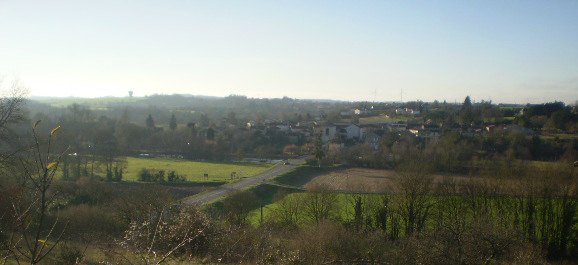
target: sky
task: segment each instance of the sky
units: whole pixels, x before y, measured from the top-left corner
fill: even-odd
[[[250,1],[192,1],[102,0],[98,1],[66,0],[40,1],[0,0],[0,74],[5,80],[16,79],[34,96],[84,97],[127,96],[130,89],[137,96],[174,93],[212,96],[243,95],[260,98],[283,97],[356,101],[407,101],[411,100],[461,102],[467,94],[477,101],[488,100],[498,103],[537,103],[557,100],[573,104],[578,98],[578,0],[543,1],[314,1]]]

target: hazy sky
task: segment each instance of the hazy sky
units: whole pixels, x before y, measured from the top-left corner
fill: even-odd
[[[223,96],[237,94],[253,97],[283,97],[383,101],[400,100],[400,92],[403,88],[403,100],[434,100],[462,101],[467,94],[478,100],[519,103],[560,100],[571,103],[578,99],[578,1],[339,1],[143,1],[104,0],[96,1],[44,1],[0,0],[0,74],[19,78],[22,84],[29,88],[31,96],[126,96],[128,90],[134,90],[136,95],[186,93],[190,94]]]

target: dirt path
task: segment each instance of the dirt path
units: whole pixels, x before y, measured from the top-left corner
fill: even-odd
[[[299,166],[305,163],[305,159],[289,159],[289,165],[282,164],[278,165],[271,169],[253,177],[245,178],[237,182],[220,186],[213,190],[209,191],[190,197],[183,199],[182,203],[186,205],[202,205],[213,201],[221,197],[229,195],[237,191],[246,189],[257,184],[264,182],[282,174],[286,173]]]

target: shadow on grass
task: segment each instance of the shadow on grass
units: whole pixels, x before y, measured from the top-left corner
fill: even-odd
[[[273,180],[274,182],[285,185],[289,185],[298,187],[302,187],[316,177],[338,169],[340,167],[324,167],[320,168],[315,166],[301,166],[292,171],[279,176]]]

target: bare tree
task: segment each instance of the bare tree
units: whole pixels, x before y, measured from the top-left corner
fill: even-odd
[[[418,160],[413,160],[407,162],[398,169],[398,178],[396,179],[399,196],[397,201],[398,205],[398,210],[405,225],[405,232],[408,236],[413,234],[416,230],[419,232],[423,230],[431,208],[433,204],[432,200],[429,195],[431,194],[433,183],[433,179],[429,174],[430,169],[428,165]]]
[[[22,110],[25,100],[26,90],[19,85],[16,81],[12,83],[11,87],[7,89],[3,89],[3,79],[0,75],[0,146],[5,146],[11,143],[14,137],[11,137],[10,126],[22,121],[24,117],[23,108]],[[0,153],[0,166],[4,167],[15,154],[21,150],[17,149],[6,153]]]
[[[60,192],[53,190],[54,178],[62,155],[52,155],[53,142],[60,127],[52,128],[46,144],[39,138],[36,128],[40,121],[36,121],[32,129],[32,134],[34,138],[33,146],[27,158],[20,158],[19,165],[15,174],[19,175],[17,182],[18,191],[11,199],[11,218],[14,224],[8,228],[9,236],[6,246],[11,259],[19,263],[23,261],[32,264],[37,264],[49,255],[60,242],[66,226],[59,227],[58,219],[51,220],[51,209]]]
[[[259,207],[259,200],[253,192],[249,191],[239,191],[224,200],[223,206],[227,215],[228,220],[233,224],[238,225],[244,225],[248,223],[248,219],[250,211]]]
[[[119,255],[122,259],[122,263],[135,264],[162,264],[186,249],[194,249],[199,247],[198,245],[203,243],[203,237],[205,236],[206,230],[210,229],[210,223],[206,216],[194,208],[185,208],[176,212],[169,209],[165,209],[158,212],[151,212],[147,220],[137,221],[132,221],[129,228],[126,232],[123,240],[119,242],[120,246],[129,251],[138,255],[136,260],[131,256]]]
[[[276,221],[285,226],[296,226],[301,220],[301,216],[303,200],[300,196],[290,194],[286,195],[282,194],[277,196],[280,198],[277,203],[279,205],[273,211],[273,217]]]
[[[305,193],[305,197],[303,200],[303,208],[305,215],[318,224],[322,221],[330,218],[334,213],[337,209],[337,194],[330,191],[325,186],[319,185],[312,188],[310,192]]]

